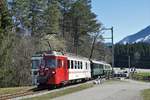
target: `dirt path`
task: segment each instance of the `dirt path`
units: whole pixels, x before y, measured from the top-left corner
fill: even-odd
[[[125,82],[116,82],[104,84],[98,85],[92,88],[88,89],[78,92],[67,95],[53,99],[54,100],[142,100],[142,97],[140,95],[140,91],[147,88],[150,88],[150,83],[140,82],[129,80],[125,80]]]

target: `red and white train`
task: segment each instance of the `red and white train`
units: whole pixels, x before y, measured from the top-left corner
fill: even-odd
[[[113,71],[110,65],[103,62],[93,61],[94,62],[98,62],[97,65],[92,63],[89,59],[84,57],[78,56],[71,54],[63,54],[62,52],[52,51],[46,51],[38,54],[35,54],[32,58],[32,71],[33,83],[35,83],[40,86],[41,85],[49,85],[54,86],[52,85],[58,86],[60,85],[83,80],[88,80],[92,78],[92,77],[99,76],[103,74],[104,70],[102,70],[100,74],[95,74],[93,75],[91,74],[96,72],[92,72],[92,70],[95,71],[91,68],[94,68],[103,67],[99,65],[109,65],[109,70]],[[92,67],[92,65],[96,65],[96,67]],[[94,70],[97,72],[98,69]],[[103,69],[105,69],[104,67]],[[107,67],[108,69],[108,66]]]

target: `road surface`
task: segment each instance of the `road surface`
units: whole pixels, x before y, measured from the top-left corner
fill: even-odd
[[[54,100],[142,100],[142,98],[140,94],[141,92],[141,90],[145,89],[150,88],[150,83],[140,82],[129,80],[125,80],[125,82],[115,82],[103,84],[94,86],[94,87],[89,89],[83,90],[78,92],[63,96],[53,99]]]

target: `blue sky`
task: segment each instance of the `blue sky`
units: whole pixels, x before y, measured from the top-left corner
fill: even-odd
[[[104,24],[105,27],[109,27],[113,26],[114,28],[114,41],[115,43],[127,36],[133,34],[146,27],[149,25],[150,25],[150,0],[92,0],[92,11],[96,13],[97,15],[97,19]],[[107,37],[111,36],[112,35],[108,35],[111,32],[106,32],[104,37]],[[107,34],[107,36],[105,35]]]

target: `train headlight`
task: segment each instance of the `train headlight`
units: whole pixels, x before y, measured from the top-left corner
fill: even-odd
[[[52,70],[52,74],[55,74],[57,72],[53,71]]]

